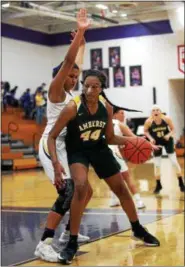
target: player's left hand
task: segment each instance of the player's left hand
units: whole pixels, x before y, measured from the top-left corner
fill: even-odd
[[[157,151],[162,147],[159,145],[155,145],[151,143],[150,143],[153,151]]]

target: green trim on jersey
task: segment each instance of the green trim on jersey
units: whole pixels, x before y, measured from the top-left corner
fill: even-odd
[[[76,96],[73,100],[77,107],[77,113],[75,118],[69,122],[68,126],[67,127],[66,144],[66,148],[68,153],[71,153],[85,149],[90,149],[98,144],[99,144],[106,141],[102,138],[105,133],[106,126],[108,119],[108,115],[106,107],[104,98],[100,95],[98,103],[98,108],[96,113],[92,115],[90,115],[86,107],[82,101],[80,96]]]

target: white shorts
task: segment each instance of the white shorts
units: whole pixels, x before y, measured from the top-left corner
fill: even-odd
[[[120,172],[124,172],[128,171],[128,167],[124,159],[119,157],[114,151],[112,151],[115,158],[120,165],[121,167]]]
[[[42,165],[46,174],[53,184],[54,184],[54,171],[47,146],[47,138],[43,137],[40,139],[39,146],[39,157]],[[64,168],[66,173],[65,177],[63,174],[63,178],[66,179],[70,179],[71,177],[69,167],[68,165],[67,154],[65,146],[65,142],[64,141],[62,142],[57,142],[57,156],[59,161]]]

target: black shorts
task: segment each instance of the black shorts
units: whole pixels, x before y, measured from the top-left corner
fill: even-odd
[[[72,153],[68,153],[68,161],[69,165],[73,164],[74,163],[80,163],[84,165],[88,168],[90,164],[91,165],[100,179],[104,179],[114,175],[120,172],[120,166],[119,164],[114,157],[112,153],[112,152],[107,145],[102,145],[102,146],[98,148],[94,148],[90,150],[85,150]]]
[[[165,148],[167,154],[171,154],[174,153],[174,140],[172,137],[168,140],[170,141],[163,140],[162,142],[156,142],[156,145],[160,145]],[[154,151],[154,156],[157,157],[161,156],[162,154],[162,148],[161,148],[158,150]]]

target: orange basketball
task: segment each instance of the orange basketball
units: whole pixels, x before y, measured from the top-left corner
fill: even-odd
[[[132,139],[126,142],[125,146],[120,148],[120,152],[123,158],[126,159],[132,163],[137,164],[141,164],[145,162],[151,157],[152,149],[151,145],[146,139],[139,137],[135,137],[137,138],[132,138]]]

